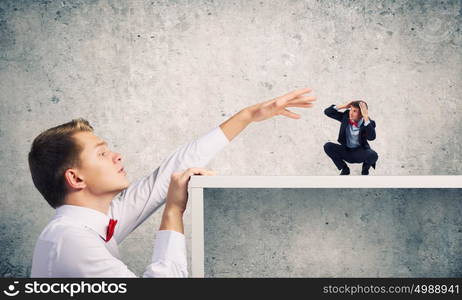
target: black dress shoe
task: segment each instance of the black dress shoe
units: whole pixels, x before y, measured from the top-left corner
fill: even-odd
[[[346,167],[344,167],[341,171],[340,175],[348,175],[350,174],[350,170],[348,166]]]
[[[369,175],[369,170],[371,166],[372,165],[366,164],[364,163],[362,167],[361,175]]]

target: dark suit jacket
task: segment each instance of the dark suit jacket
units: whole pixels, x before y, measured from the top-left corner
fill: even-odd
[[[337,120],[341,122],[338,139],[339,143],[346,146],[346,130],[349,123],[349,112],[348,108],[345,112],[338,112],[334,107],[336,105],[332,105],[325,109],[324,113],[329,117]],[[374,120],[370,120],[370,123],[365,127],[363,122],[360,127],[359,137],[360,137],[359,141],[361,146],[366,149],[370,149],[368,142],[374,140],[376,137],[376,133],[375,129],[376,125]]]

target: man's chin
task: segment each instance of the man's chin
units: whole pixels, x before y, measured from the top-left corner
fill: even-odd
[[[123,184],[122,184],[120,192],[121,191],[122,191],[128,188],[130,184],[128,181],[128,180]]]
[[[120,194],[118,193],[120,193],[129,187],[130,183],[128,181],[122,184],[118,187],[115,190],[114,188],[114,193]]]

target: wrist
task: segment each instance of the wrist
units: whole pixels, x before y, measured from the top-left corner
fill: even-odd
[[[178,218],[178,217],[182,218],[185,210],[185,209],[186,208],[175,205],[172,205],[168,203],[167,203],[164,210],[163,215],[164,215],[169,218]]]
[[[253,106],[249,106],[251,107],[247,107],[238,112],[236,116],[244,125],[247,125],[254,121],[253,120],[254,110],[255,110]]]
[[[184,233],[183,218],[183,213],[180,209],[166,206],[163,213],[161,222],[159,230],[169,230],[176,231],[180,233]]]
[[[247,107],[236,113],[232,117],[228,119],[220,125],[220,127],[228,140],[231,141],[235,137],[253,121],[253,117],[254,113],[252,105],[251,107]]]

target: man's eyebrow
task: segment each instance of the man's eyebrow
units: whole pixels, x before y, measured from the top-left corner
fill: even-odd
[[[101,146],[107,146],[107,142],[103,141],[99,142],[98,144],[96,144],[94,148],[97,148]]]

